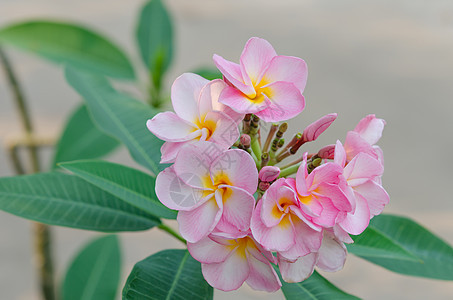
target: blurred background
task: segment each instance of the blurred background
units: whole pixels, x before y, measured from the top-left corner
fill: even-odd
[[[166,5],[173,17],[175,36],[175,56],[166,84],[167,90],[174,79],[182,73],[204,66],[213,67],[212,56],[214,52],[237,62],[245,42],[252,36],[263,37],[273,44],[278,54],[297,56],[306,60],[309,68],[308,84],[304,94],[307,104],[305,111],[290,123],[290,130],[295,133],[324,114],[338,112],[339,118],[309,149],[314,150],[344,137],[364,115],[372,113],[388,121],[380,144],[385,154],[384,186],[392,199],[385,212],[411,217],[453,245],[453,199],[451,192],[453,157],[453,5],[452,1],[391,0],[357,1],[243,0],[166,0]],[[137,15],[144,1],[96,0],[0,0],[0,27],[26,19],[49,18],[76,22],[103,33],[126,50],[135,64],[141,64],[134,38]],[[79,96],[65,83],[62,68],[12,48],[7,49],[26,95],[38,135],[48,138],[57,138],[68,115],[80,101]],[[398,275],[350,255],[343,270],[333,274],[321,273],[342,289],[363,299],[453,299],[453,283]],[[0,211],[0,299],[39,299],[31,252],[30,222]],[[146,232],[121,234],[124,261],[123,282],[135,263],[153,253],[169,247],[180,247],[177,241],[154,229]],[[70,260],[81,246],[99,233],[62,228],[54,228],[57,275],[62,275]],[[22,133],[4,75],[0,72],[0,144]],[[216,299],[283,299],[282,293],[268,294],[255,292],[245,286],[233,293],[216,292]],[[0,176],[13,176],[13,169],[2,146],[0,152]],[[108,159],[136,166],[123,148]],[[139,97],[141,90],[132,90]],[[44,159],[51,155],[45,152]]]

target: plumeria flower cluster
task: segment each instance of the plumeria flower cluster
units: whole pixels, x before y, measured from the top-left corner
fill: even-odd
[[[382,133],[386,121],[369,115],[362,119],[354,130],[348,132],[344,141],[322,147],[316,154],[299,151],[304,144],[315,141],[336,119],[337,114],[328,114],[308,126],[300,133],[295,134],[286,145],[283,138],[288,126],[285,121],[301,113],[306,105],[303,93],[307,78],[307,66],[301,58],[278,55],[268,41],[252,37],[246,44],[238,65],[214,54],[214,62],[223,75],[223,79],[209,81],[197,75],[186,73],[177,78],[172,87],[171,96],[174,112],[161,112],[146,123],[150,131],[165,142],[161,149],[163,163],[173,163],[156,177],[156,193],[160,201],[169,208],[179,211],[177,218],[180,233],[187,241],[188,250],[195,259],[201,262],[203,275],[209,284],[218,289],[228,291],[237,289],[245,282],[254,289],[272,292],[281,288],[281,282],[272,265],[278,265],[283,279],[288,282],[299,282],[308,278],[316,267],[326,271],[337,271],[343,267],[347,254],[345,243],[352,243],[351,235],[357,235],[364,231],[372,217],[381,213],[389,198],[381,183],[383,171],[383,152],[376,144]],[[265,136],[263,121],[271,123]]]

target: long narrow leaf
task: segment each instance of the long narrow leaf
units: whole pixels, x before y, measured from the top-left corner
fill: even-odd
[[[119,48],[106,38],[97,33],[90,30],[74,24],[44,20],[35,20],[12,25],[0,30],[0,43],[14,46],[30,52],[57,63],[62,63],[105,75],[119,78],[134,79],[134,72],[132,66],[126,56]]]
[[[18,216],[47,224],[99,231],[109,232],[120,231],[135,231],[144,230],[160,224],[158,219],[132,206],[110,194],[96,187],[77,177],[60,173],[41,173],[39,174],[4,178],[0,178],[0,209],[7,212]]]
[[[114,195],[128,203],[144,211],[157,217],[176,219],[176,212],[165,207],[157,198],[155,191],[155,178],[138,170],[121,165],[104,161],[88,160],[65,163],[61,164],[62,167],[72,172],[76,175],[94,185]]]
[[[150,170],[156,175],[159,171],[158,165],[160,160],[160,148],[163,142],[156,138],[146,127],[146,121],[154,116],[156,112],[147,105],[118,92],[114,90],[105,78],[91,74],[81,72],[70,69],[66,69],[66,76],[67,80],[72,87],[84,98],[95,123],[101,130],[116,138],[125,144],[132,156],[137,162]]]

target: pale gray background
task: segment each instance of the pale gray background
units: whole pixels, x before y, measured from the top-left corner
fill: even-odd
[[[167,80],[167,86],[181,73],[203,65],[212,66],[211,55],[217,53],[236,62],[248,37],[258,36],[268,39],[280,54],[298,56],[308,61],[309,79],[305,94],[307,102],[306,110],[291,123],[292,131],[299,130],[323,114],[338,112],[339,118],[312,149],[344,138],[346,131],[352,129],[362,116],[373,112],[388,122],[380,144],[385,153],[386,170],[383,183],[392,198],[386,212],[409,216],[427,227],[452,244],[453,240],[453,204],[451,193],[453,158],[452,152],[453,68],[453,5],[451,1],[390,0],[361,1],[241,0],[168,0],[168,4],[175,21],[176,43],[175,59]],[[0,26],[25,19],[50,17],[78,22],[104,33],[127,50],[136,66],[141,66],[133,38],[137,12],[144,1],[98,0],[0,0]],[[27,54],[8,49],[26,92],[38,133],[45,137],[56,138],[67,115],[80,99],[64,81],[62,69]],[[452,299],[453,283],[407,277],[387,271],[350,255],[344,270],[327,276],[342,289],[366,299]],[[5,213],[0,213],[0,299],[37,299],[34,272],[30,255],[30,223]],[[122,234],[124,254],[124,280],[134,263],[161,249],[180,246],[177,242],[154,229],[148,232]],[[61,276],[78,248],[97,233],[57,227],[55,231],[57,272]],[[2,72],[0,78],[0,142],[4,143],[21,132]],[[257,293],[246,286],[233,293],[216,293],[217,299],[283,299],[280,292],[273,294]],[[0,147],[0,175],[7,176],[13,173],[4,149]],[[133,165],[125,151],[118,151],[111,159]]]

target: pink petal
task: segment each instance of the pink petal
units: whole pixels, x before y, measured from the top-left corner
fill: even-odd
[[[190,73],[184,73],[175,80],[172,86],[171,91],[171,98],[173,107],[177,115],[188,122],[195,123],[198,118],[198,99],[200,95],[201,90],[209,81],[198,75]]]
[[[372,180],[374,177],[382,175],[384,170],[380,162],[375,158],[365,153],[359,153],[351,160],[344,170],[344,175],[347,180],[349,185],[353,187],[362,184],[367,181]]]
[[[303,138],[305,142],[315,141],[333,122],[336,119],[337,115],[336,113],[332,113],[322,117],[316,121],[312,123],[305,128],[303,132]]]
[[[314,270],[315,265],[317,260],[317,253],[311,253],[299,258],[294,262],[289,261],[279,257],[279,267],[283,280],[289,283],[294,283],[303,281],[311,276]]]
[[[323,197],[319,197],[318,195],[317,199],[321,204],[323,208],[321,215],[318,217],[313,217],[312,220],[314,223],[323,227],[331,227],[335,225],[336,220],[339,213],[339,211],[333,204],[332,200],[329,198]]]
[[[207,113],[211,111],[220,111],[224,113],[234,120],[237,123],[243,120],[244,115],[236,112],[229,107],[219,102],[220,95],[224,88],[228,86],[224,81],[220,79],[216,79],[208,83],[201,91],[199,101],[199,113],[200,119],[204,119]]]
[[[193,258],[202,263],[218,263],[223,262],[227,258],[231,251],[228,246],[218,243],[212,239],[208,236],[195,243],[187,243],[188,252],[189,251]]]
[[[294,242],[295,236],[294,230],[288,215],[284,220],[277,225],[272,227],[265,226],[261,219],[261,211],[262,203],[263,202],[259,201],[252,216],[251,225],[251,229],[253,236],[266,250],[273,251],[285,251],[294,245],[295,241]]]
[[[243,74],[243,79],[247,75],[251,82],[254,86],[259,83],[264,72],[270,63],[273,58],[277,55],[271,44],[267,41],[261,38],[253,37],[248,40],[245,46],[240,58],[241,66],[244,70],[246,74]]]
[[[373,181],[369,181],[365,183],[358,186],[354,187],[355,192],[360,194],[367,201],[368,207],[370,211],[370,218],[381,213],[386,205],[389,203],[389,196],[383,187],[377,183]]]
[[[281,211],[281,207],[279,203],[280,199],[285,199],[285,202],[289,200],[293,202],[293,205],[297,205],[297,201],[296,197],[295,192],[286,186],[282,185],[285,181],[285,179],[281,178],[274,183],[265,193],[260,201],[262,203],[261,216],[261,221],[268,227],[272,227],[278,225],[281,221],[285,214],[280,212]]]
[[[233,87],[229,86],[222,90],[221,94],[219,98],[219,102],[229,107],[236,112],[240,114],[256,113],[264,109],[270,105],[269,101],[263,95],[259,95],[255,98],[250,98],[239,90]]]
[[[338,241],[332,233],[325,231],[321,246],[318,252],[318,260],[316,265],[321,269],[325,271],[332,272],[338,271],[342,269],[346,260],[347,252],[346,248],[342,242]]]
[[[294,216],[292,219],[294,227],[295,233],[295,243],[289,250],[278,252],[281,256],[289,260],[295,260],[299,257],[304,256],[312,252],[316,252],[321,246],[322,236],[322,232],[315,231],[306,224]]]
[[[207,114],[205,120],[203,121],[211,124],[215,124],[215,129],[208,140],[218,144],[225,148],[225,150],[232,146],[240,136],[239,130],[236,122],[224,113],[222,112],[216,112],[212,111]]]
[[[167,141],[176,142],[181,142],[191,140],[201,135],[201,132],[199,132],[197,127],[193,124],[181,118],[172,112],[164,112],[156,115],[152,119],[148,120],[146,124],[149,130],[160,139]]]
[[[343,168],[335,163],[329,162],[322,165],[316,168],[309,174],[307,178],[307,182],[310,186],[310,191],[317,189],[319,185],[323,183],[338,184],[340,180],[339,176],[343,174]]]
[[[373,145],[378,142],[382,135],[383,130],[386,123],[385,120],[376,118],[374,114],[371,114],[360,120],[358,124],[355,128],[354,131],[360,134],[361,137],[371,145]]]
[[[344,193],[338,184],[331,184],[326,182],[319,185],[314,194],[318,196],[318,195],[329,198],[332,202],[334,206],[338,209],[342,211],[352,211],[352,206],[348,198]],[[343,178],[343,184],[346,184],[346,182]]]
[[[203,238],[207,236],[213,230],[217,224],[222,214],[222,210],[218,206],[215,200],[212,198],[193,210],[189,211],[180,211],[178,214],[177,219],[179,226],[179,231],[183,238],[184,238],[191,243],[195,243],[199,241]]]
[[[344,243],[348,243],[349,244],[354,242],[347,232],[343,229],[337,224],[332,228],[336,237],[340,241]]]
[[[222,217],[223,221],[232,225],[240,231],[247,231],[250,227],[250,222],[255,205],[255,200],[253,196],[249,193],[239,188],[231,186],[220,185],[218,189],[215,194],[219,201],[223,201],[223,212]],[[224,190],[222,193],[220,189]]]
[[[156,194],[159,200],[166,206],[171,209],[180,210],[189,210],[196,206],[203,198],[203,190],[197,189],[189,186],[185,184],[182,180],[177,177],[175,172],[173,166],[172,166],[165,169],[159,173],[156,179]]]
[[[177,155],[182,147],[185,145],[190,144],[194,144],[192,143],[199,142],[195,139],[193,140],[182,142],[166,142],[162,145],[161,150],[161,154],[162,154],[160,163],[162,164],[167,163],[174,163]]]
[[[297,87],[301,93],[303,93],[307,80],[308,71],[305,61],[301,59],[296,57],[286,56],[275,56],[271,61],[268,68],[265,72],[264,76],[262,80],[268,82],[268,83],[280,81],[293,83]]]
[[[175,161],[174,166],[175,171],[178,177],[182,179],[187,184],[194,187],[205,189],[212,188],[212,183],[209,176],[209,171],[212,161],[216,159],[224,150],[220,145],[209,142],[199,142],[187,145],[181,148]]]
[[[222,57],[214,54],[213,58],[214,62],[223,75],[233,86],[246,95],[251,97],[255,97],[256,95],[255,89],[250,85],[245,84],[242,75],[241,70],[239,65],[232,62],[226,60]]]
[[[297,193],[302,196],[309,196],[310,194],[309,190],[311,183],[307,183],[308,172],[307,169],[307,162],[306,155],[304,155],[304,159],[298,169],[298,170],[296,174],[296,179],[295,181],[296,185]]]
[[[262,88],[263,92],[262,92],[270,101],[270,105],[266,108],[256,113],[264,122],[277,122],[290,119],[302,112],[305,106],[305,100],[301,93],[293,83],[278,81],[267,85]]]
[[[370,155],[373,157],[378,158],[376,153],[372,146],[365,140],[361,137],[360,137],[359,133],[352,131],[348,131],[344,145],[344,147],[346,152],[347,158],[348,161],[352,160],[357,154],[362,152]]]
[[[210,171],[213,182],[224,184],[241,188],[251,194],[255,194],[258,183],[258,172],[255,163],[250,155],[245,151],[236,149],[232,149],[224,152],[215,159],[211,164]]]
[[[337,140],[335,147],[334,158],[334,162],[344,168],[346,164],[346,154],[345,150],[343,146],[339,140]]]
[[[246,252],[250,271],[249,275],[246,281],[248,285],[252,288],[256,290],[271,292],[274,292],[280,289],[281,283],[275,271],[269,262],[264,262],[248,252]]]
[[[350,234],[357,235],[363,232],[369,224],[370,216],[370,211],[368,207],[366,199],[359,195],[360,194],[355,193],[356,197],[356,208],[353,214],[348,213],[343,221],[341,221],[339,225],[343,229]]]
[[[250,271],[246,256],[242,251],[239,251],[237,247],[231,254],[224,262],[218,263],[206,264],[202,264],[202,272],[204,277],[209,284],[215,288],[224,291],[230,291],[238,289],[249,276]]]

